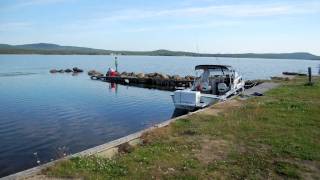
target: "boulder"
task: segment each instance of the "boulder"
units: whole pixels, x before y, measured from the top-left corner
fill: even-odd
[[[128,73],[124,71],[125,72],[120,73],[119,76],[123,78],[128,76]]]
[[[158,76],[161,78],[159,79],[169,79],[169,77],[165,74],[161,74],[161,72]]]
[[[174,75],[173,74],[172,79],[177,80],[181,80],[182,78],[178,75]]]
[[[79,73],[83,72],[83,70],[76,67],[74,67],[73,70],[75,73]]]
[[[156,73],[151,73],[148,75],[150,78],[161,79],[168,79],[169,77],[165,74],[154,72]]]
[[[89,72],[88,70],[88,75],[91,76],[95,76],[97,73],[98,72],[94,70],[90,70]]]
[[[61,70],[53,69],[49,71],[51,72],[49,73],[64,73],[65,71],[66,70],[60,69]]]
[[[95,70],[91,70],[89,71],[88,72],[89,77],[90,76],[94,76],[96,72]]]
[[[94,70],[90,70],[88,73],[89,76],[103,76],[103,74],[99,72]]]
[[[151,78],[155,79],[161,79],[161,76],[158,74],[157,74]]]
[[[69,73],[74,72],[70,69],[66,69],[65,72],[67,73]]]
[[[145,74],[143,73],[138,73],[136,76],[139,78],[144,78],[145,76]]]
[[[149,73],[144,76],[151,78],[152,78],[157,74],[155,73]]]
[[[193,76],[187,75],[189,76],[185,76],[185,80],[191,81],[195,79],[195,77]]]
[[[98,72],[96,72],[95,76],[100,77],[104,76],[102,73]]]
[[[128,76],[128,73],[124,71],[124,72],[121,73],[120,76]]]
[[[128,76],[131,77],[136,77],[136,74],[134,72],[130,72],[129,74],[128,72]]]
[[[158,79],[166,79],[169,77],[165,74],[159,73],[154,73],[153,76],[153,78]]]

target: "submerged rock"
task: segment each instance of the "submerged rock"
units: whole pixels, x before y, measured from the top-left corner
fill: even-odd
[[[64,73],[65,71],[63,69],[57,70],[58,69],[54,69],[50,70],[50,73]]]
[[[66,69],[65,72],[67,73],[69,73],[74,72],[70,69]]]
[[[49,73],[57,73],[59,71],[55,69],[53,69],[49,71],[51,72]]]
[[[74,67],[73,70],[75,73],[82,73],[83,71],[83,70],[76,67]]]

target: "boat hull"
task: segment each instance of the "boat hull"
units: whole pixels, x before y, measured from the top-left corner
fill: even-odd
[[[191,91],[190,89],[182,90],[175,91],[172,95],[171,94],[173,102],[176,109],[182,109],[191,111],[207,107],[219,101],[224,101],[231,97],[236,95],[243,91],[244,87],[244,85],[240,84],[237,88],[229,91],[225,94],[220,96],[216,95],[208,94],[204,94],[199,91]]]
[[[188,89],[186,90],[181,90],[175,91],[173,95],[172,94],[172,99],[176,109],[179,109],[190,110],[190,111],[206,107],[214,103],[219,100],[218,99],[217,96],[211,95],[203,95],[198,91],[192,91]]]

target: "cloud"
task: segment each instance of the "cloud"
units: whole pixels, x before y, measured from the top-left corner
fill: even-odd
[[[31,23],[21,22],[10,22],[6,23],[0,23],[0,31],[17,31],[24,30],[28,29],[32,27],[32,24]]]
[[[102,17],[98,18],[97,21],[120,21],[133,20],[146,19],[167,17],[171,18],[175,17],[179,18],[202,17],[222,16],[225,17],[264,17],[273,16],[288,15],[301,14],[320,13],[320,3],[315,1],[307,1],[305,2],[293,2],[281,3],[247,4],[225,5],[214,5],[203,7],[188,7],[173,9],[147,10],[149,9],[134,9],[124,10],[116,12],[112,12],[113,15],[107,14]]]
[[[7,6],[2,6],[1,9],[3,11],[7,11],[18,10],[22,8],[35,6],[46,5],[50,4],[63,3],[72,1],[74,0],[29,0],[27,1],[18,1],[17,3],[11,4]]]
[[[177,30],[196,29],[207,28],[226,27],[235,26],[240,24],[243,22],[239,21],[215,21],[211,22],[208,22],[188,24],[179,24],[163,26],[155,27],[146,27],[134,28],[130,28],[122,31],[127,32],[153,32],[161,30],[162,31],[166,30],[168,31],[173,30]]]
[[[249,3],[223,5],[197,6],[192,6],[169,9],[144,9],[146,8],[135,9],[125,8],[101,13],[91,14],[91,16],[75,20],[60,28],[69,31],[98,31],[102,29],[121,29],[122,26],[127,27],[120,32],[147,32],[161,30],[197,29],[204,28],[235,26],[245,23],[248,18],[265,17],[273,17],[291,15],[298,15],[316,13],[320,13],[320,2],[310,1],[272,2],[268,1],[267,2],[253,3],[249,4]]]

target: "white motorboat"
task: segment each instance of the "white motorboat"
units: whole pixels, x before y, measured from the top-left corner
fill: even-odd
[[[191,88],[182,90],[175,91],[172,95],[173,102],[176,108],[179,109],[193,110],[206,107],[218,101],[223,101],[230,97],[240,93],[244,90],[245,81],[243,80],[242,76],[237,73],[231,66],[223,65],[199,65],[195,67],[195,69],[198,75],[200,70],[200,76],[196,77],[193,84]]]

